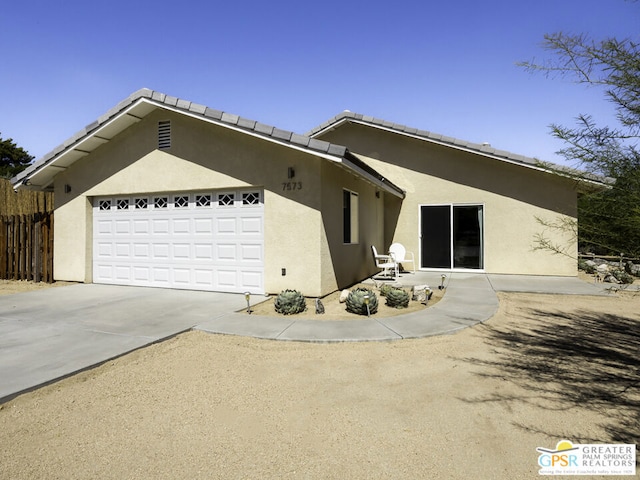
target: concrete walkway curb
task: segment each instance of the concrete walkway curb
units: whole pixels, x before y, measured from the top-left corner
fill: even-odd
[[[294,317],[250,316],[243,313],[232,313],[198,324],[194,329],[210,333],[236,335],[275,340],[314,342],[388,341],[451,334],[468,327],[485,321],[492,317],[498,309],[497,291],[590,295],[608,295],[603,289],[572,277],[545,277],[510,275],[489,275],[478,273],[446,273],[446,295],[433,307],[417,312],[391,317],[334,321],[299,319]],[[433,287],[440,284],[441,274],[420,272],[401,276],[400,282],[407,285],[428,284]]]
[[[298,319],[294,317],[250,316],[243,313],[232,313],[198,324],[195,329],[211,333],[237,335],[276,340],[323,342],[384,341],[414,338],[450,333],[490,318],[496,312],[498,305],[497,297],[486,276],[455,274],[449,276],[446,294],[441,301],[433,307],[417,312],[392,317],[330,321],[322,320]],[[414,284],[426,283],[424,276],[412,276]],[[439,285],[439,278],[434,277],[430,280],[436,280]],[[403,278],[405,282],[412,280]]]

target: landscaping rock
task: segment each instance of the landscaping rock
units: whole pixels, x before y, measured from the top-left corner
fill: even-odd
[[[626,265],[626,270],[628,273],[637,277],[640,276],[640,265],[634,264],[633,262],[629,261],[628,261]]]
[[[345,303],[349,295],[350,291],[347,289],[343,290],[342,291],[339,298],[340,303]]]
[[[585,260],[580,260],[578,264],[579,268],[589,274],[595,274],[595,282],[603,282],[617,284],[628,284],[633,283],[635,277],[640,277],[640,265],[635,264],[631,261],[613,260],[608,261],[600,258],[594,257],[593,259]]]
[[[430,289],[428,285],[417,285],[412,287],[411,292],[411,296],[412,300],[424,303],[428,300],[428,296]]]

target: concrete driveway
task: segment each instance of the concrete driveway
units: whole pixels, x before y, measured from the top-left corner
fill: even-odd
[[[0,403],[27,391],[187,330],[200,323],[242,308],[246,304],[243,295],[233,294],[87,284],[80,284],[0,297]]]

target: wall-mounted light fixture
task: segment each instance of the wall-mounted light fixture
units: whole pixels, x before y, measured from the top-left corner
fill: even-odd
[[[380,191],[378,190],[377,189],[375,194],[376,198],[380,198]]]
[[[66,194],[70,193],[72,189],[71,190],[71,186],[69,184],[65,184],[64,186],[64,190],[65,194]]]
[[[289,167],[288,170],[288,179],[291,179],[295,177],[295,171],[294,167]]]

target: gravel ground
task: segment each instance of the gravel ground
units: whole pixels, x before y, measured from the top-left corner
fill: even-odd
[[[21,281],[17,281],[0,279],[0,295],[9,295],[24,292],[68,285],[73,284],[70,282],[56,282],[52,284],[41,282]]]
[[[0,407],[0,478],[7,479],[385,479],[505,479],[539,478],[536,447],[554,447],[561,438],[577,443],[640,443],[640,373],[636,359],[640,348],[640,295],[623,294],[618,297],[582,297],[500,293],[500,309],[491,320],[453,335],[383,343],[319,344],[271,341],[191,332],[130,354],[83,373],[19,397]]]

